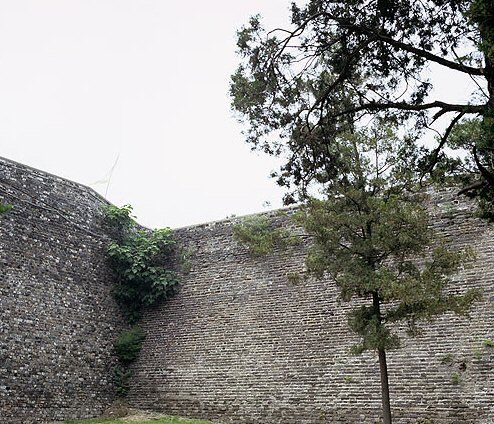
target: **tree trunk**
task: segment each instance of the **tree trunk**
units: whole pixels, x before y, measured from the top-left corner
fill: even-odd
[[[391,424],[392,422],[389,391],[388,372],[386,358],[386,353],[384,348],[380,347],[378,351],[381,385],[382,401],[383,423],[386,424]],[[373,294],[373,302],[374,312],[376,315],[378,321],[378,325],[381,326],[382,324],[382,320],[380,308],[380,298],[379,294],[376,290]]]
[[[378,351],[380,370],[381,383],[382,401],[383,423],[386,424],[392,424],[391,412],[389,391],[388,374],[386,358],[386,353],[384,349],[379,349]]]

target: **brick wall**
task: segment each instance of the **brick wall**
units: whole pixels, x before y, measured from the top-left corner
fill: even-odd
[[[91,189],[4,159],[0,159],[0,200],[12,204],[14,208],[8,213],[0,217],[0,423],[26,423],[57,419],[92,417],[101,413],[113,399],[111,351],[116,329],[120,325],[119,314],[110,294],[112,279],[105,260],[105,247],[107,243],[102,231],[99,207],[104,201]]]
[[[184,276],[181,292],[168,303],[148,312],[143,323],[147,336],[141,356],[135,366],[135,377],[130,399],[135,406],[188,416],[206,417],[230,423],[376,423],[380,414],[380,390],[377,357],[370,353],[353,358],[347,352],[355,340],[346,327],[346,305],[338,303],[336,290],[332,282],[311,280],[295,284],[288,280],[287,273],[302,270],[305,247],[295,247],[287,252],[275,252],[267,257],[254,259],[232,238],[232,227],[239,220],[233,219],[176,230],[176,237],[193,252],[191,273]],[[457,290],[480,286],[485,288],[484,300],[473,312],[470,321],[447,315],[437,321],[431,330],[414,340],[404,339],[405,349],[389,353],[389,363],[392,405],[397,423],[416,423],[427,418],[441,424],[464,423],[494,423],[494,349],[482,348],[482,341],[494,338],[494,227],[472,217],[472,205],[463,200],[460,204],[451,189],[434,196],[430,203],[435,225],[450,245],[457,247],[471,245],[477,249],[478,264],[458,277]],[[271,216],[278,225],[287,225],[287,218],[273,212]],[[441,364],[446,355],[452,355],[453,364]],[[459,385],[453,382],[454,372],[460,376]]]
[[[190,272],[183,276],[180,293],[166,303],[147,312],[142,324],[147,336],[142,353],[134,367],[135,375],[129,400],[134,406],[187,416],[207,417],[227,423],[375,423],[379,418],[379,376],[376,356],[369,353],[355,358],[346,353],[355,340],[346,327],[346,304],[338,304],[336,287],[329,281],[289,282],[287,273],[303,270],[304,244],[254,260],[232,237],[232,227],[239,219],[234,219],[175,230],[175,236],[191,254]],[[0,198],[13,204],[15,209],[0,218],[0,422],[16,424],[100,415],[113,399],[111,346],[122,323],[110,293],[112,279],[105,260],[105,239],[98,210],[103,200],[87,187],[0,158]],[[475,266],[458,277],[457,288],[484,287],[484,300],[474,310],[469,321],[446,315],[417,340],[404,339],[406,348],[389,354],[392,404],[397,423],[415,423],[428,417],[436,424],[470,423],[483,424],[494,423],[494,349],[482,347],[483,340],[494,339],[494,227],[472,217],[472,204],[455,198],[453,190],[445,190],[430,200],[434,223],[449,244],[455,247],[473,245],[479,258]],[[277,225],[289,225],[287,218],[275,212],[269,214]],[[452,378],[456,372],[460,377],[457,385]],[[453,363],[441,363],[449,355]]]

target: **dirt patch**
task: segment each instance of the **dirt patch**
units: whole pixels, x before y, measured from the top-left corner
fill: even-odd
[[[103,417],[108,418],[117,418],[123,421],[128,422],[132,422],[162,418],[166,415],[150,411],[145,411],[139,410],[129,407],[129,405],[122,401],[116,401],[104,412]]]
[[[166,416],[162,414],[153,413],[145,411],[139,411],[131,410],[128,415],[120,418],[122,421],[127,422],[138,422],[148,420],[163,418]]]

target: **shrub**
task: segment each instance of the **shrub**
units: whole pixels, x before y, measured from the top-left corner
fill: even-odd
[[[456,385],[460,384],[461,380],[461,377],[459,373],[455,372],[454,374],[453,372],[451,379],[453,384]]]
[[[276,248],[285,248],[290,245],[297,244],[298,238],[285,229],[277,228],[273,228],[268,218],[264,216],[245,217],[242,222],[234,226],[233,230],[235,239],[241,242],[247,246],[251,255],[256,257],[265,255],[270,253]]]
[[[120,366],[116,366],[114,370],[114,381],[116,389],[117,394],[119,397],[123,397],[127,395],[127,394],[130,389],[130,380],[132,373],[128,368]]]
[[[143,342],[145,338],[145,335],[141,328],[136,326],[131,329],[120,334],[119,338],[117,340],[114,345],[115,353],[116,351],[117,356],[122,364],[127,365],[133,362],[137,357],[141,349]]]
[[[441,358],[441,364],[446,365],[451,365],[454,361],[454,356],[450,353],[449,353],[445,355]]]

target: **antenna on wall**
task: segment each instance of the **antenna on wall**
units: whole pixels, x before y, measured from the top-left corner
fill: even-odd
[[[115,160],[109,171],[106,173],[104,178],[95,182],[89,184],[89,186],[93,186],[97,185],[106,184],[105,192],[104,196],[106,199],[108,193],[113,173],[118,163],[120,155],[120,151],[117,155]]]
[[[105,197],[106,199],[107,195],[109,188],[113,172],[118,162],[120,155],[120,153],[118,153],[114,163],[109,172],[109,176],[107,182],[107,184],[105,192]]]

